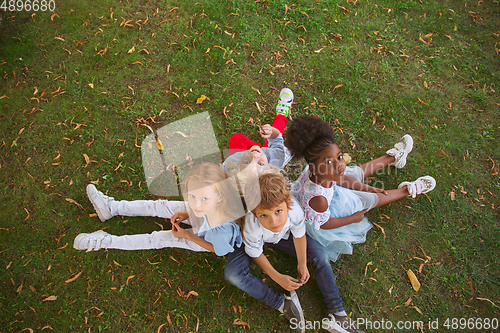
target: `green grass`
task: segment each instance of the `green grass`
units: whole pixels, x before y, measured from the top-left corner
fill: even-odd
[[[250,117],[270,124],[279,89],[289,86],[296,94],[292,116],[312,113],[333,124],[342,148],[359,164],[381,155],[406,132],[415,138],[415,147],[404,170],[387,169],[371,181],[392,189],[402,182],[430,173],[439,185],[427,196],[403,200],[367,213],[370,220],[377,224],[369,233],[366,242],[332,265],[347,310],[368,320],[419,321],[452,318],[500,318],[500,267],[497,256],[500,251],[500,180],[497,172],[500,155],[498,140],[500,124],[499,72],[500,32],[498,1],[315,1],[300,0],[292,4],[280,1],[95,1],[91,2],[57,1],[55,12],[5,13],[0,33],[0,331],[111,332],[289,332],[286,322],[273,310],[227,283],[222,275],[226,258],[174,249],[143,251],[103,251],[88,253],[71,248],[75,235],[103,228],[113,234],[148,233],[169,226],[169,221],[151,217],[114,218],[103,224],[98,221],[85,194],[85,185],[98,180],[97,187],[120,199],[158,199],[148,192],[141,162],[140,143],[149,134],[143,123],[156,127],[208,110],[221,149],[225,149],[232,133],[241,132],[258,141],[257,128],[247,123]],[[320,320],[327,314],[321,295],[313,279],[298,291],[307,320]],[[295,275],[295,260],[268,250],[270,261],[282,272]],[[423,287],[417,293],[412,289],[405,271],[413,270]],[[251,272],[275,286],[257,267]],[[232,324],[237,318],[249,324],[250,328]],[[195,100],[203,94],[210,98],[199,105]],[[182,297],[194,289],[199,296]],[[370,333],[395,330],[367,329]],[[95,162],[87,165],[83,153]],[[50,296],[58,296],[55,301],[42,301]],[[73,282],[64,282],[81,272]]]

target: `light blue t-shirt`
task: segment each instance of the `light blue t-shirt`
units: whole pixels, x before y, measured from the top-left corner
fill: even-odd
[[[234,221],[227,221],[217,225],[213,228],[211,228],[205,216],[203,218],[203,222],[198,232],[198,236],[204,239],[213,245],[216,256],[223,256],[234,251],[235,246],[240,247],[243,241],[239,225]]]

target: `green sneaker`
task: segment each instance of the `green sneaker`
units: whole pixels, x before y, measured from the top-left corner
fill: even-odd
[[[290,109],[292,105],[294,97],[293,93],[289,88],[285,88],[281,90],[280,94],[280,98],[278,102],[278,104],[276,108],[276,114],[278,115],[280,114],[286,116],[284,117],[288,117]]]

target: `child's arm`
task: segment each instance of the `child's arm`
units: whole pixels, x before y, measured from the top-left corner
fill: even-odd
[[[181,222],[173,222],[172,225],[172,232],[175,237],[180,238],[184,238],[189,240],[193,242],[211,252],[215,253],[214,247],[213,245],[202,238],[196,235],[191,232],[180,227],[179,224]]]
[[[337,228],[353,223],[360,222],[364,218],[364,214],[369,210],[365,209],[364,211],[357,212],[352,215],[344,217],[338,218],[329,218],[328,221],[321,225],[320,229],[332,229]],[[322,196],[317,196],[312,198],[309,202],[309,206],[317,212],[325,212],[328,208],[328,202],[326,198]]]
[[[276,138],[280,134],[279,130],[272,126],[268,124],[261,126],[259,132],[261,136],[265,139],[272,139]]]
[[[359,181],[352,177],[348,176],[344,176],[342,180],[337,182],[338,185],[349,189],[367,192],[376,193],[382,193],[386,195],[388,194],[385,190],[371,186],[368,185]]]
[[[259,257],[253,258],[254,262],[267,274],[278,284],[285,289],[289,291],[298,289],[303,283],[296,279],[290,276],[279,273],[270,263],[265,255],[262,252]]]
[[[297,256],[298,264],[297,268],[299,276],[299,281],[305,284],[308,280],[310,276],[307,266],[307,246],[306,235],[299,238],[293,238],[294,243]]]

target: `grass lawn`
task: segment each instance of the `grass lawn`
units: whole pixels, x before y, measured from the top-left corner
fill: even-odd
[[[412,134],[416,144],[404,170],[387,169],[372,180],[372,184],[390,189],[405,181],[429,174],[437,180],[437,188],[430,194],[399,201],[366,213],[374,225],[365,243],[356,245],[353,253],[332,264],[346,309],[366,321],[390,321],[393,328],[361,326],[368,332],[496,332],[500,319],[500,179],[498,173],[500,158],[500,5],[498,1],[430,0],[248,1],[97,0],[89,1],[54,1],[55,11],[11,11],[7,0],[0,29],[0,332],[287,332],[291,330],[277,312],[224,281],[225,257],[176,249],[140,251],[103,250],[89,253],[72,249],[73,238],[80,233],[103,229],[115,235],[143,233],[170,228],[169,220],[147,217],[116,217],[101,224],[84,192],[88,182],[118,199],[159,199],[148,191],[142,166],[140,144],[150,131],[143,124],[158,127],[201,112],[209,112],[220,149],[225,149],[232,133],[241,132],[258,141],[256,122],[271,123],[280,88],[289,87],[296,93],[292,115],[313,114],[331,123],[342,149],[359,164],[381,155],[406,133]],[[318,321],[326,316],[326,308],[313,277],[298,293],[307,320]],[[294,277],[297,263],[279,252],[265,251],[278,270]],[[406,274],[411,268],[422,286],[418,292],[413,289]],[[276,285],[255,266],[250,271],[271,285]],[[202,94],[208,97],[202,104],[195,103]],[[397,330],[398,320],[408,326]],[[423,321],[422,329],[411,324]]]

